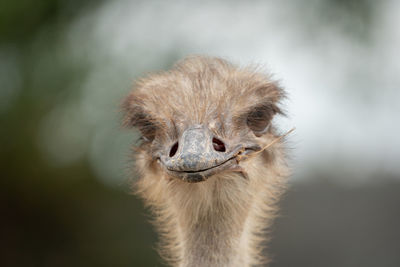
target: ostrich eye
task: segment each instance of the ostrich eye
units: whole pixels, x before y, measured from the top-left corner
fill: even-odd
[[[135,112],[137,113],[133,113],[133,115],[131,118],[131,125],[139,130],[142,136],[145,141],[153,141],[156,135],[156,134],[158,127],[155,121],[147,114],[143,112]]]
[[[251,112],[248,113],[247,118],[247,126],[258,136],[262,134],[266,131],[273,116],[275,112],[270,107],[266,106],[255,107]]]
[[[149,141],[153,141],[155,137],[157,128],[157,126],[153,123],[149,121],[145,121],[141,124],[143,125],[138,126],[138,128],[141,133],[144,140]]]

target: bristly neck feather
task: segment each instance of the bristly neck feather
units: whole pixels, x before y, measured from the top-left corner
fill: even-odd
[[[253,197],[244,189],[247,187],[246,182],[242,178],[235,175],[234,177],[215,177],[202,184],[193,184],[183,185],[186,187],[193,187],[191,190],[187,188],[181,191],[187,193],[174,195],[174,200],[179,230],[182,234],[182,239],[183,245],[181,266],[246,266],[246,252],[243,246],[245,233],[245,226],[246,220],[250,211]]]
[[[191,184],[177,180],[162,179],[150,176],[140,181],[138,186],[141,194],[154,209],[157,216],[157,225],[163,238],[164,246],[163,256],[173,265],[182,267],[193,266],[253,266],[261,262],[265,262],[265,258],[260,256],[262,249],[261,243],[265,240],[265,229],[271,222],[275,214],[275,204],[281,194],[285,173],[282,167],[278,173],[276,168],[259,168],[249,172],[249,179],[247,180],[236,174],[230,174],[215,176],[204,182]],[[260,162],[252,162],[247,167],[261,166]]]

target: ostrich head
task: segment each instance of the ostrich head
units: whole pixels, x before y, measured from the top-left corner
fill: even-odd
[[[244,178],[248,179],[249,167],[253,168],[258,166],[250,163],[253,159],[252,154],[257,152],[275,137],[271,121],[274,115],[281,112],[277,105],[283,96],[283,91],[267,75],[256,72],[251,68],[239,68],[221,59],[202,57],[190,57],[178,63],[169,71],[151,75],[138,81],[136,87],[125,100],[123,105],[126,115],[124,125],[136,127],[140,131],[142,138],[141,146],[136,150],[136,156],[139,167],[142,172],[150,170],[159,175],[160,179],[177,179],[183,182],[192,183],[205,181],[214,176],[224,173],[235,173]],[[268,155],[264,155],[266,165],[268,163]],[[240,162],[239,158],[247,158],[246,162]]]
[[[162,256],[174,266],[249,266],[262,262],[261,234],[274,216],[274,204],[281,194],[287,170],[283,155],[282,147],[271,124],[274,115],[281,112],[278,105],[284,93],[269,77],[250,68],[239,68],[221,59],[196,56],[184,59],[168,71],[150,75],[138,81],[135,88],[124,101],[125,125],[137,128],[142,135],[140,145],[135,149],[136,165],[140,178],[135,184],[136,190],[153,210],[162,239]],[[264,149],[270,142],[275,142],[273,146]]]

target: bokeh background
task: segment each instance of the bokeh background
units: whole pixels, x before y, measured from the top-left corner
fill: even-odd
[[[143,74],[168,68],[176,61],[189,54],[204,54],[224,57],[238,64],[259,64],[273,72],[288,92],[289,97],[285,104],[289,117],[276,119],[283,133],[295,125],[298,129],[289,137],[290,163],[294,172],[278,219],[273,228],[273,239],[268,248],[273,257],[272,266],[400,266],[400,140],[399,136],[400,98],[400,1],[351,0],[267,1],[140,1],[116,0],[112,1],[76,0],[1,0],[0,5],[0,266],[164,266],[154,249],[157,237],[148,221],[149,216],[139,200],[130,193],[130,181],[135,174],[129,171],[133,163],[130,150],[138,137],[135,131],[121,129],[119,103],[129,90],[134,80]]]

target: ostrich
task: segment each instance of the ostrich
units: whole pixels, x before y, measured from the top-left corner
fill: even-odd
[[[273,116],[281,112],[278,104],[284,95],[283,90],[268,76],[250,67],[240,68],[222,59],[202,56],[191,56],[177,63],[171,70],[150,75],[137,81],[135,88],[125,99],[122,106],[125,114],[124,125],[138,128],[141,134],[141,143],[134,149],[136,169],[140,177],[135,183],[135,190],[151,208],[155,216],[155,224],[161,236],[160,254],[171,266],[252,266],[267,263],[268,259],[262,256],[262,246],[265,242],[265,232],[276,213],[276,203],[284,190],[286,177],[289,173],[285,162],[282,142],[271,123]],[[274,146],[263,149],[274,141]]]

